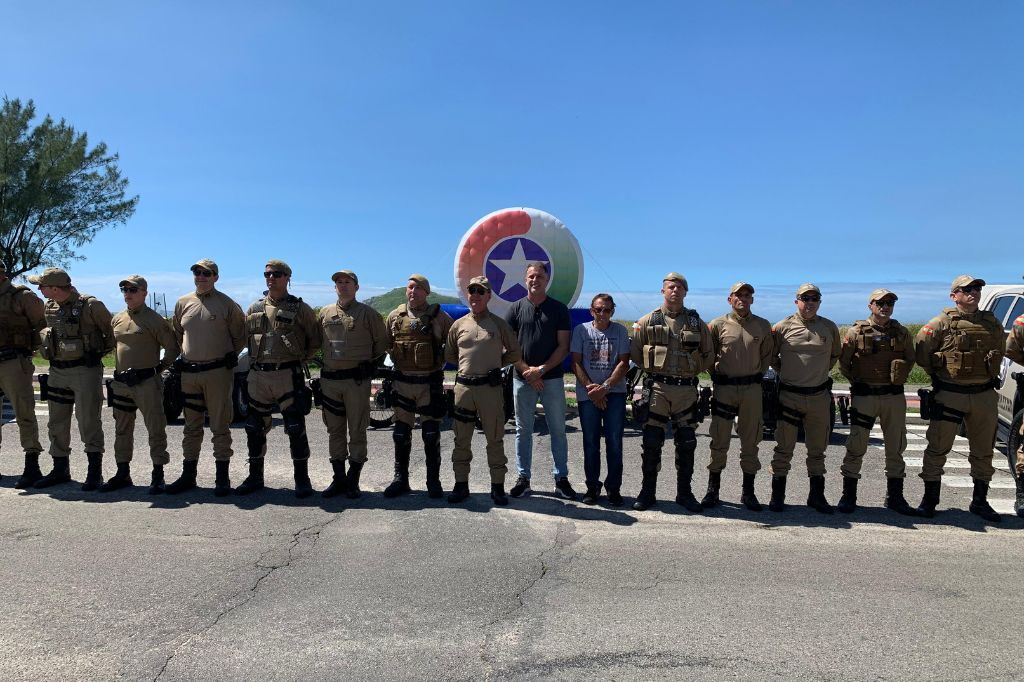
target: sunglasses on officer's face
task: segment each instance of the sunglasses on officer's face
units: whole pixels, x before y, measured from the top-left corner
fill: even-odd
[[[480,286],[468,287],[468,293],[471,294],[482,295],[486,294],[486,289]]]
[[[613,308],[599,307],[592,307],[590,311],[594,314],[610,314],[613,312]]]
[[[973,294],[977,294],[981,292],[982,286],[973,285],[971,286],[958,288],[957,291],[958,292],[969,295]]]
[[[879,307],[884,307],[891,308],[895,306],[895,301],[891,300],[877,300],[873,302]]]
[[[806,303],[811,302],[821,302],[821,296],[807,295],[802,295],[797,298],[801,301]]]
[[[140,288],[136,287],[121,287],[120,290],[123,293],[127,293],[134,294],[138,292]]]
[[[281,271],[268,271],[264,273],[264,277],[269,279],[271,278],[275,279],[280,278],[285,276],[285,273]]]
[[[209,270],[201,269],[195,269],[191,272],[193,272],[194,276],[205,277],[211,277],[213,273]]]

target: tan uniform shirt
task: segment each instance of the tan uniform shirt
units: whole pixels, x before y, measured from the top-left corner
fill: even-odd
[[[740,317],[734,310],[710,322],[708,326],[713,341],[714,353],[713,373],[731,377],[742,377],[757,374],[762,376],[768,368],[773,349],[772,328],[767,320],[751,313],[745,317]]]
[[[1006,356],[1016,363],[1024,365],[1024,315],[1021,315],[1015,320],[1008,337],[1005,352]]]
[[[374,361],[387,352],[387,335],[383,319],[379,313],[371,307],[357,301],[351,301],[348,305],[342,306],[336,303],[325,306],[319,311],[318,320],[322,336],[322,343],[325,368],[330,370],[353,369],[362,363]]]
[[[229,297],[216,289],[204,293],[192,292],[180,298],[176,303],[173,319],[173,327],[185,361],[203,363],[222,359],[227,353],[239,353],[246,344],[245,317],[239,305]]]
[[[915,340],[915,352],[918,365],[932,377],[948,383],[968,385],[985,383],[998,377],[1006,344],[1006,336],[1001,325],[991,312],[980,310],[971,314],[961,313],[955,308],[948,308],[921,328]]]
[[[448,333],[445,349],[445,357],[448,362],[457,363],[459,374],[467,376],[482,376],[495,369],[518,362],[521,358],[521,349],[517,338],[510,326],[503,318],[488,311],[479,316],[470,313],[455,321]]]
[[[634,326],[634,331],[631,341],[631,360],[648,372],[686,378],[697,376],[701,372],[711,367],[714,359],[714,344],[708,327],[699,317],[696,311],[684,307],[678,312],[671,312],[663,305],[660,310],[665,315],[666,338],[654,338],[661,334],[656,330],[661,326],[650,323],[653,312],[640,318]],[[682,347],[688,338],[693,338],[697,345],[693,350]],[[650,357],[656,358],[659,366],[651,366]],[[659,361],[662,353],[665,357],[664,362]],[[656,352],[654,346],[662,346]]]
[[[909,330],[894,319],[883,325],[874,324],[869,320],[860,320],[849,328],[843,337],[839,365],[840,370],[844,377],[854,382],[876,385],[903,383],[915,363],[914,342]],[[858,348],[858,326],[866,327],[870,324],[870,333],[864,333],[865,344],[874,343],[876,338],[879,348]],[[895,360],[901,360],[904,364],[899,376],[895,377],[891,362]],[[899,352],[890,347],[891,342],[903,351]],[[894,378],[903,378],[897,383]]]
[[[280,302],[275,302],[268,294],[263,300],[264,305],[262,314],[258,312],[259,302],[253,303],[246,312],[246,324],[249,337],[249,350],[251,359],[255,362],[268,363],[278,363],[296,360],[307,361],[314,357],[322,342],[319,324],[311,307],[303,301],[298,300],[293,323],[289,325],[279,324],[278,317]]]
[[[179,345],[169,322],[149,307],[143,303],[138,309],[121,311],[113,317],[111,324],[116,343],[115,354],[117,371],[124,371],[131,369],[146,369],[158,366],[162,370],[170,366],[179,353]],[[160,348],[164,349],[163,361],[160,357]]]
[[[0,300],[4,308],[3,314],[20,318],[26,326],[19,331],[15,330],[13,320],[11,325],[4,324],[5,329],[0,329],[0,350],[13,347],[26,347],[29,351],[39,346],[39,332],[46,328],[45,307],[43,300],[29,289],[16,289],[10,280],[4,280],[0,285]]]
[[[412,309],[406,304],[398,307],[389,313],[385,323],[388,349],[392,356],[392,360],[396,362],[396,366],[402,373],[411,375],[428,374],[441,368],[444,363],[443,354],[438,362],[438,366],[431,370],[422,370],[406,369],[398,366],[398,362],[395,356],[395,333],[401,318],[407,314],[412,317],[419,317],[427,312],[429,305],[419,309]],[[448,333],[453,325],[453,320],[444,310],[440,310],[431,322],[431,330],[434,338],[438,344],[442,345],[446,342]]]
[[[820,385],[829,378],[830,370],[841,354],[841,341],[838,328],[831,320],[818,316],[805,321],[798,312],[775,324],[773,329],[774,347],[772,365],[779,373],[782,383],[794,386],[807,388]]]
[[[77,322],[79,329],[77,336],[80,340],[76,342],[68,336],[70,326],[73,322],[74,311],[80,298],[85,298],[73,287],[70,295],[62,304],[52,300],[47,301],[44,308],[44,313],[48,327],[41,331],[41,335],[48,336],[53,355],[50,359],[65,361],[80,359],[84,353],[94,353],[102,356],[114,349],[115,343],[111,323],[111,314],[103,303],[97,299],[90,297],[84,300],[81,312],[81,319]]]

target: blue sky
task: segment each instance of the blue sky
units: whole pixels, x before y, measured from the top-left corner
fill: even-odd
[[[329,275],[343,266],[359,272],[363,297],[403,284],[413,270],[427,273],[437,290],[453,293],[453,255],[464,233],[480,216],[507,206],[531,206],[557,215],[577,235],[586,256],[582,300],[598,290],[615,292],[622,316],[638,315],[655,305],[662,274],[677,269],[689,277],[692,303],[708,320],[724,311],[727,287],[740,278],[759,286],[754,310],[773,320],[791,312],[794,287],[813,280],[824,290],[823,314],[844,323],[862,315],[869,290],[882,284],[902,293],[896,317],[921,322],[947,303],[948,281],[963,271],[997,282],[1021,281],[1020,218],[1024,213],[1024,53],[1019,46],[1024,4],[1009,2],[814,2],[686,2],[116,3],[18,3],[5,8],[9,29],[0,43],[0,91],[10,98],[34,99],[39,113],[63,118],[116,151],[140,206],[129,224],[103,232],[70,269],[77,284],[118,307],[117,275],[140,271],[170,300],[190,289],[189,263],[208,255],[222,266],[222,287],[246,305],[262,290],[261,270],[267,257],[281,257],[293,265],[295,291],[317,305],[333,299]]]

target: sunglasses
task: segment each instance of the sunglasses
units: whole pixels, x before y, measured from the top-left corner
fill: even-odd
[[[138,292],[140,288],[132,286],[130,287],[121,287],[120,290],[123,293],[129,293],[134,294]]]
[[[211,277],[213,273],[209,270],[196,268],[192,270],[193,276],[206,277]]]
[[[483,295],[487,293],[487,289],[478,286],[468,287],[468,293],[473,294]]]
[[[955,291],[965,294],[979,294],[982,288],[981,286],[973,285],[974,286],[962,287],[959,288]]]
[[[611,314],[615,310],[611,308],[599,307],[593,307],[590,311],[594,314]]]
[[[275,279],[284,277],[287,275],[281,271],[268,271],[263,273],[265,278],[270,278]]]
[[[881,301],[873,301],[879,307],[884,307],[891,308],[895,306],[895,301],[889,300],[885,300]]]
[[[821,302],[821,296],[811,295],[802,295],[798,297],[798,301],[799,300],[806,303],[809,302]]]

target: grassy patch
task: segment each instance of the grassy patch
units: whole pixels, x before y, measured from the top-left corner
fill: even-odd
[[[113,353],[108,354],[103,356],[102,361],[102,366],[105,368],[115,368],[115,358]],[[48,368],[50,364],[49,361],[35,354],[32,359],[35,367]]]

